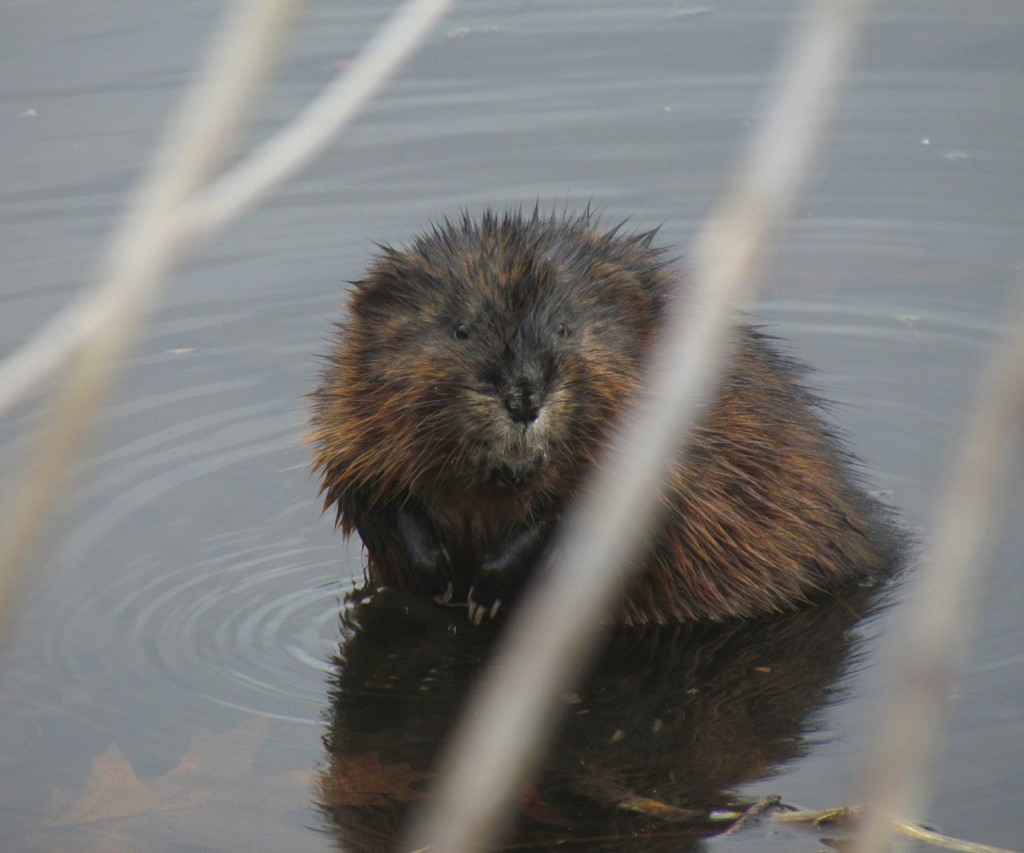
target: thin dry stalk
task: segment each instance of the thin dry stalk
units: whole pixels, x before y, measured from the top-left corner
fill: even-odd
[[[345,72],[337,77],[293,122],[255,151],[250,158],[212,185],[182,212],[181,225],[194,235],[205,235],[219,231],[255,205],[274,188],[298,172],[332,143],[354,117],[380,90],[387,81],[421,44],[453,5],[455,0],[412,0],[399,9],[367,44]]]
[[[1016,853],[1016,851],[996,847],[943,834],[916,823],[890,816],[893,834],[929,844],[935,847],[960,853]],[[773,812],[769,818],[774,822],[784,824],[805,824],[818,828],[836,823],[842,825],[862,821],[866,810],[863,806],[854,805],[817,810],[794,809],[790,811],[782,810]]]
[[[20,569],[66,485],[79,456],[86,431],[110,385],[119,362],[164,275],[182,248],[173,219],[186,200],[204,183],[231,146],[237,130],[247,116],[272,65],[278,42],[296,0],[262,0],[238,3],[204,65],[203,73],[189,94],[124,221],[115,234],[100,266],[99,283],[90,295],[84,321],[89,337],[58,387],[52,407],[26,455],[0,520],[0,637],[5,636],[17,592]],[[44,359],[52,369],[53,358]]]
[[[602,618],[625,581],[631,552],[653,525],[665,459],[672,458],[700,412],[716,373],[730,351],[732,308],[747,291],[749,278],[772,232],[791,209],[840,81],[843,77],[867,2],[811,2],[810,12],[795,41],[782,82],[735,190],[704,230],[695,253],[697,281],[702,285],[696,300],[670,318],[651,373],[647,398],[655,402],[621,435],[614,452],[584,494],[578,520],[554,546],[551,571],[513,614],[504,641],[467,709],[441,767],[433,799],[401,849],[431,849],[455,853],[486,848],[500,829],[519,785],[530,772],[558,717],[558,696],[573,688],[594,647]]]
[[[260,83],[271,69],[286,22],[294,10],[298,0],[263,0],[257,3],[239,2],[233,11],[152,164],[141,183],[130,209],[112,238],[99,267],[97,284],[43,326],[28,344],[0,364],[0,412],[9,407],[63,363],[86,341],[122,328],[111,319],[123,310],[126,315],[139,313],[154,283],[128,278],[129,273],[143,272],[154,263],[150,256],[157,254],[156,246],[180,239],[172,225],[179,209],[205,183],[228,149],[260,90]]]
[[[197,242],[209,239],[248,211],[327,148],[425,39],[455,0],[410,0],[392,17],[349,66],[306,109],[298,118],[264,143],[259,149],[186,203],[175,219],[176,239]],[[23,348],[0,363],[0,413],[8,409],[61,365],[104,324],[111,304],[105,291],[94,287],[45,324]]]
[[[897,660],[891,707],[880,718],[883,724],[865,767],[866,800],[872,805],[855,849],[859,853],[887,850],[892,833],[892,815],[919,816],[927,802],[932,767],[944,721],[949,685],[962,659],[985,571],[1013,481],[1014,461],[1024,426],[1024,289],[1005,344],[998,349],[983,377],[979,397],[971,412],[963,448],[950,472],[930,529],[936,533],[931,558],[919,573],[898,631],[890,639]]]
[[[45,326],[21,351],[0,365],[0,411],[8,407],[82,348],[57,393],[55,402],[10,491],[0,523],[0,640],[4,637],[17,597],[21,567],[67,482],[89,424],[159,284],[188,248],[226,226],[327,146],[336,135],[423,40],[451,4],[453,0],[409,0],[347,69],[297,121],[263,146],[255,155],[198,196],[247,114],[271,68],[287,20],[299,0],[241,0],[216,45],[122,227],[115,236],[99,273],[99,284]]]

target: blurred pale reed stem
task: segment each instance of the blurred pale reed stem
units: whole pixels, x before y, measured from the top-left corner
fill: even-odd
[[[453,4],[455,0],[410,0],[395,13],[353,61],[295,120],[260,146],[255,152],[193,197],[186,199],[168,227],[175,240],[196,242],[209,238],[232,223],[323,151],[414,51]],[[104,323],[112,304],[105,288],[97,287],[88,291],[44,325],[29,343],[0,363],[0,413],[34,389]]]
[[[112,381],[121,359],[163,278],[189,248],[233,220],[323,149],[423,40],[453,0],[413,0],[403,6],[346,71],[307,110],[297,122],[266,143],[251,161],[246,161],[201,195],[197,194],[227,150],[262,88],[298,0],[239,0],[203,67],[120,229],[115,234],[98,272],[98,284],[44,327],[23,349],[0,365],[0,412],[76,354],[56,393],[55,400],[30,448],[7,496],[0,522],[0,642],[6,635],[27,557],[66,486],[87,430]]]
[[[666,460],[677,458],[682,437],[688,434],[704,406],[720,368],[731,352],[734,305],[748,293],[750,279],[771,237],[792,208],[848,64],[868,2],[812,2],[790,50],[783,77],[733,191],[699,235],[694,255],[695,298],[673,312],[654,358],[646,396],[648,402],[634,422],[625,425],[611,455],[584,491],[579,514],[553,547],[550,568],[515,610],[497,654],[472,698],[442,762],[432,798],[401,849],[458,852],[488,848],[506,820],[517,790],[534,766],[561,717],[559,697],[573,690],[594,650],[602,623],[626,579],[631,555],[656,524]]]
[[[270,67],[286,20],[294,4],[291,0],[265,0],[237,3],[221,36],[206,60],[200,81],[192,88],[140,188],[127,216],[113,237],[98,273],[99,282],[86,301],[87,312],[79,321],[89,334],[58,386],[52,407],[46,414],[37,436],[33,436],[0,521],[0,635],[7,629],[15,596],[14,585],[31,547],[37,540],[78,461],[86,430],[111,383],[115,371],[159,283],[182,248],[172,224],[183,203],[202,186],[232,144],[237,130],[253,105]],[[68,331],[60,327],[50,330],[50,336]],[[41,359],[53,368],[53,360]]]
[[[964,658],[968,632],[974,618],[980,591],[1017,468],[1014,464],[1024,432],[1024,290],[1022,286],[1013,323],[981,379],[978,397],[971,412],[962,447],[948,475],[930,527],[934,537],[931,557],[913,581],[909,603],[888,643],[896,660],[890,708],[879,717],[880,730],[869,751],[864,769],[865,801],[871,804],[855,848],[856,853],[874,853],[888,848],[893,831],[893,819],[918,817],[925,809],[930,789],[930,771],[939,750],[950,684]]]
[[[288,126],[264,144],[247,159],[189,204],[183,212],[181,225],[192,234],[207,234],[221,229],[320,154],[347,125],[350,120],[376,95],[383,85],[422,42],[454,4],[454,0],[413,0],[400,8],[367,44],[345,72],[341,74]]]

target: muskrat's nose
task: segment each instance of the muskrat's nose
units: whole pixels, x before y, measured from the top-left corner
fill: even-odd
[[[527,425],[536,420],[539,414],[543,400],[539,390],[530,380],[520,380],[505,394],[503,402],[513,421]]]

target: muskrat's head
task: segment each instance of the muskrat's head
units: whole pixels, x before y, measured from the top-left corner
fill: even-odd
[[[566,494],[620,410],[633,396],[642,361],[660,317],[670,280],[660,251],[650,246],[652,234],[632,235],[594,231],[589,218],[540,217],[535,210],[532,216],[485,214],[478,223],[467,218],[435,227],[402,251],[385,246],[355,290],[314,419],[326,477],[331,444],[350,453],[349,472],[375,487],[403,488],[411,492],[489,487]]]

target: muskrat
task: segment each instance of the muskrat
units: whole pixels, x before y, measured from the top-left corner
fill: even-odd
[[[680,279],[654,232],[630,233],[622,227],[601,229],[591,215],[542,215],[536,210],[443,221],[401,250],[385,245],[355,288],[314,402],[310,431],[326,509],[334,505],[345,536],[357,530],[367,551],[370,580],[446,603],[465,600],[476,623],[508,602],[541,557],[585,476],[605,450],[619,418],[634,404],[647,357]],[[617,611],[625,624],[742,618],[786,610],[850,583],[880,577],[895,561],[898,539],[889,512],[859,486],[853,461],[824,420],[822,403],[802,382],[803,369],[755,326],[740,323],[736,350],[696,431],[692,450],[670,465],[664,525],[650,543]]]

